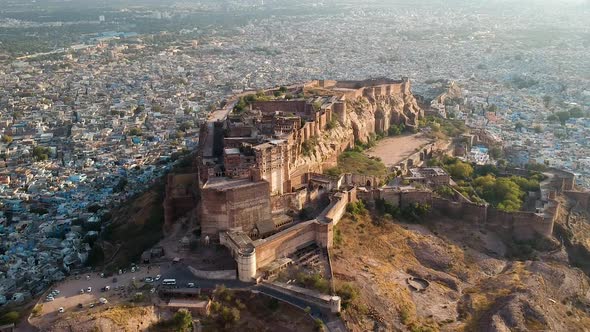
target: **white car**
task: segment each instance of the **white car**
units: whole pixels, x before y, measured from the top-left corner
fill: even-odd
[[[159,281],[161,279],[161,275],[158,274],[157,276],[156,274],[155,281]]]
[[[101,304],[104,304],[108,303],[107,299],[105,298],[100,298],[99,301]]]
[[[60,313],[64,313],[65,311],[66,310],[62,307],[59,307],[58,312]]]
[[[46,302],[50,302],[54,301],[54,297],[52,296],[48,296],[45,300]]]
[[[92,290],[93,289],[89,286],[87,289],[87,291],[89,294]]]
[[[59,295],[60,293],[60,291],[56,289],[57,290],[52,290],[54,291],[50,292],[56,295]]]
[[[84,289],[81,289],[80,292],[80,294],[84,294],[85,293]]]

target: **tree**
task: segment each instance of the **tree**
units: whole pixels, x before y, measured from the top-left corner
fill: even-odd
[[[489,152],[490,157],[491,157],[496,160],[500,159],[503,155],[503,152],[501,148],[497,146],[493,146],[495,147],[491,147],[488,152]]]
[[[236,323],[240,320],[240,313],[238,309],[237,308],[227,307],[225,306],[221,308],[220,313],[218,317],[221,323],[226,327],[228,327]]]
[[[569,111],[559,111],[561,112],[557,112],[556,115],[563,126],[564,124],[565,126],[566,121],[570,119],[571,115],[570,115]]]
[[[360,293],[360,291],[356,287],[349,283],[345,283],[339,286],[335,293],[342,298],[342,306],[345,308],[349,307],[355,299],[359,297]]]
[[[536,134],[537,133],[542,133],[543,131],[542,127],[539,125],[535,125],[533,128]]]
[[[322,103],[318,101],[317,101],[312,104],[314,111],[318,112],[321,109]]]
[[[510,178],[497,178],[491,174],[479,177],[473,181],[473,185],[478,195],[489,203],[495,206],[500,210],[510,212],[518,211],[521,208],[525,194],[517,182],[520,181]]]
[[[586,116],[585,112],[579,107],[574,107],[570,109],[569,112],[571,118],[581,118]]]
[[[2,142],[5,143],[9,144],[13,142],[13,137],[8,135],[3,135],[2,138]]]
[[[179,130],[187,132],[186,131],[188,130],[192,128],[193,128],[194,124],[190,122],[184,122],[179,126]]]
[[[0,317],[0,324],[12,324],[12,323],[16,324],[18,321],[20,317],[20,315],[18,312],[14,311],[11,311],[6,313]]]
[[[44,161],[48,159],[49,153],[50,152],[49,148],[40,146],[37,146],[33,148],[33,157],[34,157],[36,161]]]
[[[180,309],[174,316],[173,319],[174,327],[175,327],[177,331],[185,332],[186,331],[187,332],[192,330],[192,321],[193,319],[191,313],[187,310]]]
[[[467,179],[471,177],[474,171],[472,166],[468,163],[467,163],[461,161],[457,161],[457,162],[446,167],[449,173],[453,178],[460,179]]]
[[[544,95],[543,98],[543,103],[545,107],[545,108],[549,108],[550,105],[552,100],[552,97],[548,95]]]
[[[132,128],[128,131],[129,136],[130,135],[135,136],[141,136],[142,134],[142,130],[140,128],[136,127]]]

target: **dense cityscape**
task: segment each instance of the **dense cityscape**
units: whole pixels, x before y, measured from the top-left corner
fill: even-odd
[[[114,7],[83,14],[83,18],[68,17],[63,21],[46,21],[15,14],[21,10],[17,2],[8,2],[6,9],[0,10],[0,27],[3,35],[19,29],[58,29],[69,26],[84,27],[79,34],[67,35],[67,46],[56,35],[45,49],[24,48],[16,55],[2,45],[16,45],[13,40],[0,40],[0,236],[0,265],[9,267],[0,271],[0,305],[25,302],[46,290],[50,285],[65,278],[71,270],[84,266],[109,210],[147,189],[199,146],[199,127],[208,120],[209,113],[224,106],[227,95],[306,82],[310,79],[359,80],[379,77],[410,78],[414,95],[431,101],[453,82],[461,90],[461,99],[444,107],[443,117],[464,120],[469,129],[483,130],[503,144],[502,154],[489,159],[494,163],[503,158],[516,167],[541,164],[574,172],[579,186],[590,189],[590,68],[587,57],[590,46],[590,28],[586,23],[590,9],[586,3],[569,3],[557,9],[547,6],[533,9],[524,2],[511,11],[492,4],[471,4],[461,7],[426,3],[391,6],[372,1],[362,5],[327,1],[310,1],[298,6],[276,1],[230,1],[159,7]],[[236,15],[236,21],[217,25],[215,21],[190,25],[191,16],[206,13]],[[157,22],[158,31],[148,31],[149,22]],[[252,19],[243,18],[244,11],[252,12]],[[134,24],[119,24],[132,16]]]

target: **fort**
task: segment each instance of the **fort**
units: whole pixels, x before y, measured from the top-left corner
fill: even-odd
[[[559,206],[555,198],[557,193],[573,192],[573,175],[555,172],[546,182],[538,197],[539,210],[510,213],[497,210],[487,204],[474,203],[465,198],[454,201],[441,198],[421,185],[438,186],[451,180],[441,168],[418,168],[434,150],[434,144],[420,150],[396,167],[409,174],[408,179],[421,186],[381,186],[385,179],[359,174],[345,174],[335,177],[322,174],[325,169],[335,166],[341,152],[369,141],[373,136],[386,134],[390,126],[403,123],[407,128],[417,127],[418,120],[425,115],[412,94],[410,81],[404,78],[400,80],[379,79],[360,81],[336,81],[318,80],[299,85],[243,94],[231,97],[222,108],[211,113],[208,121],[201,126],[199,148],[196,159],[198,174],[174,176],[168,179],[165,204],[166,225],[170,225],[180,215],[194,212],[200,223],[200,235],[203,241],[217,241],[229,249],[237,264],[237,277],[243,281],[258,280],[289,261],[284,258],[311,243],[327,250],[333,246],[333,230],[346,211],[347,205],[360,199],[370,203],[382,199],[402,208],[413,203],[428,204],[435,210],[453,217],[471,221],[512,234],[518,239],[529,240],[539,236],[550,237]],[[305,214],[306,210],[317,211],[310,216]]]

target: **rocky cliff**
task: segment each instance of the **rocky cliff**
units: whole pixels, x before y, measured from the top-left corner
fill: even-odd
[[[355,99],[346,99],[346,116],[344,120],[340,119],[332,128],[327,128],[318,136],[311,140],[311,151],[299,158],[295,166],[309,165],[311,171],[321,172],[323,168],[335,166],[339,153],[359,142],[365,144],[369,141],[370,137],[378,134],[387,135],[390,126],[402,124],[407,128],[417,128],[419,119],[424,116],[424,111],[419,107],[413,94],[409,92],[402,92],[398,94],[386,95],[376,97],[371,94],[365,94]]]
[[[417,128],[419,119],[424,116],[423,110],[419,107],[415,98],[412,93],[403,92],[398,95],[373,96],[369,94],[354,100],[347,101],[347,106],[350,122],[354,132],[355,140],[365,143],[367,142],[371,134],[382,134],[387,135],[389,128],[393,125],[403,124],[408,128]]]

